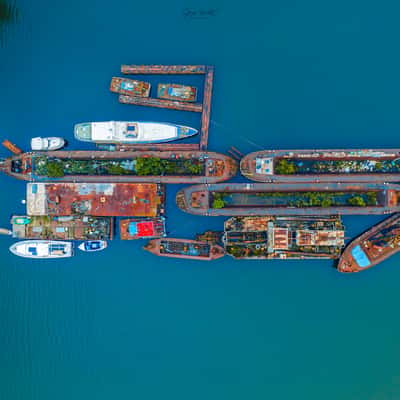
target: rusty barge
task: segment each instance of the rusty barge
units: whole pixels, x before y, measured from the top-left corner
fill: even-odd
[[[194,240],[170,238],[164,238],[162,239],[156,239],[150,240],[144,248],[146,250],[155,255],[160,256],[178,258],[209,261],[220,258],[225,255],[224,249],[218,245],[212,245],[205,242]]]
[[[195,185],[185,188],[176,194],[176,203],[182,210],[196,215],[219,216],[229,216],[296,215],[316,216],[337,214],[350,215],[387,214],[400,211],[399,197],[400,193],[400,185],[390,184],[344,183],[311,184],[301,183],[295,184],[230,183],[224,184]]]
[[[148,183],[28,183],[26,203],[28,216],[67,216],[71,215],[110,216],[128,216],[155,217],[163,214],[165,197],[163,185]]]
[[[380,223],[374,226],[352,241],[344,250],[339,260],[337,268],[339,272],[348,273],[359,272],[365,270],[374,266],[400,251],[400,214],[397,213],[386,219]]]
[[[337,259],[344,245],[344,227],[339,216],[315,217],[258,216],[253,217],[233,217],[225,221],[223,241],[226,253],[236,259],[251,259],[255,260],[264,259]]]
[[[236,174],[238,166],[236,161],[225,155],[213,152],[189,151],[173,151],[126,151],[122,152],[110,151],[66,151],[44,152],[32,152],[15,155],[4,160],[0,165],[0,169],[8,175],[21,180],[31,181],[82,182],[142,182],[165,183],[211,183],[224,181],[231,178]]]
[[[14,215],[11,219],[13,237],[20,239],[34,239],[57,240],[105,240],[113,238],[113,217],[101,217],[74,215],[68,216],[22,216]]]
[[[340,182],[400,182],[400,149],[393,149],[355,149],[279,150],[271,150],[259,151],[248,154],[241,160],[240,167],[241,173],[246,177],[254,181],[283,183],[298,182],[327,182],[331,183]]]

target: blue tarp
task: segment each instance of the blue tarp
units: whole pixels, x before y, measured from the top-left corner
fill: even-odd
[[[136,222],[130,222],[128,227],[128,231],[131,236],[133,236],[137,235],[137,226]]]
[[[370,265],[370,262],[367,256],[364,251],[363,251],[359,245],[357,245],[351,252],[352,256],[358,265],[358,266],[362,268],[366,267]]]

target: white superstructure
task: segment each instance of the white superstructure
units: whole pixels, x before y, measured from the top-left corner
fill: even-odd
[[[21,257],[30,258],[38,258],[42,259],[51,258],[60,258],[71,257],[73,253],[72,248],[72,242],[59,241],[37,240],[27,240],[23,241],[17,242],[10,246],[10,251],[14,254]]]
[[[77,124],[74,130],[75,136],[78,140],[101,143],[155,143],[159,143],[171,141],[197,134],[197,130],[189,127],[166,123],[148,122],[107,121],[109,122],[96,122]]]

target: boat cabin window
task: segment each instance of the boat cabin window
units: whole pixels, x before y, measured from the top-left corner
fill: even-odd
[[[128,138],[136,138],[138,135],[137,131],[137,127],[136,124],[127,124],[126,129],[125,136]]]

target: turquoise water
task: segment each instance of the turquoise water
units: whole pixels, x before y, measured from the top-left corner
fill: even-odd
[[[2,252],[0,274],[0,398],[5,400],[156,399],[226,399],[389,400],[400,398],[398,291],[400,279],[399,255],[364,273],[346,277],[336,272],[329,261],[251,262],[235,261],[228,257],[209,263],[158,258],[140,250],[142,243],[114,242],[102,254],[81,254],[62,262],[38,262],[15,258],[7,250],[13,239],[0,238]],[[70,140],[70,148],[93,148],[73,141],[73,123],[97,120],[128,119],[171,121],[199,127],[199,115],[123,105],[107,90],[111,76],[118,74],[121,63],[202,63],[215,65],[216,69],[209,148],[223,152],[233,144],[244,153],[264,148],[398,147],[400,123],[400,61],[398,47],[400,6],[394,2],[336,1],[227,2],[161,1],[145,2],[92,0],[61,2],[18,0],[20,22],[7,30],[0,52],[0,134],[26,149],[32,136],[60,135]],[[171,236],[189,236],[205,228],[220,228],[223,219],[191,216],[178,210],[172,202],[178,186],[168,187],[168,226]],[[11,213],[23,212],[24,183],[2,176],[0,226],[6,226]],[[377,217],[345,217],[348,238],[357,234],[381,219]],[[183,81],[199,85],[200,77]]]

